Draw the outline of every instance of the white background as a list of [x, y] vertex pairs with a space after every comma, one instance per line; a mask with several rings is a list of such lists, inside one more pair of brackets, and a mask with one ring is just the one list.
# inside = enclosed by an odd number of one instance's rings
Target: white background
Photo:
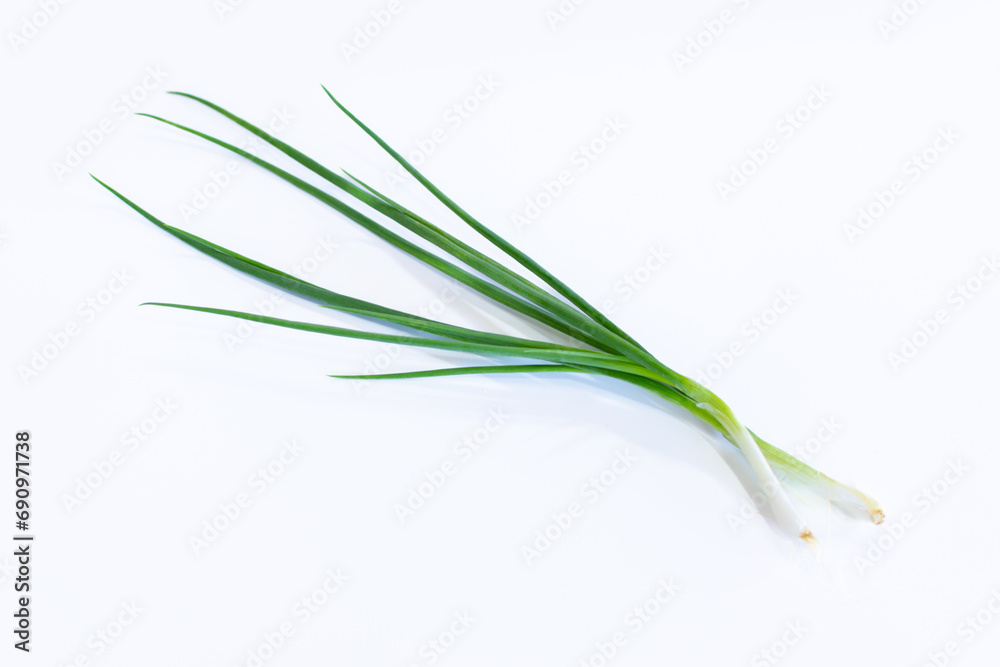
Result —
[[[12, 650], [13, 548], [1, 550], [3, 665], [246, 665], [284, 621], [295, 631], [264, 665], [430, 665], [428, 647], [463, 612], [475, 620], [434, 665], [598, 665], [616, 631], [627, 638], [608, 665], [754, 665], [811, 665], [993, 665], [1000, 645], [1000, 544], [997, 527], [998, 281], [976, 282], [1000, 247], [996, 206], [1000, 7], [985, 1], [908, 3], [917, 11], [886, 35], [892, 2], [587, 2], [553, 25], [554, 2], [403, 1], [390, 23], [349, 59], [343, 49], [386, 3], [244, 2], [228, 11], [208, 0], [153, 5], [111, 0], [54, 4], [12, 0], [3, 11], [3, 145], [0, 243], [3, 325], [3, 541], [13, 532], [13, 434], [29, 428], [33, 439], [33, 652]], [[615, 382], [549, 375], [426, 379], [357, 385], [325, 377], [378, 364], [399, 372], [469, 363], [467, 356], [410, 349], [391, 355], [378, 344], [261, 327], [242, 337], [235, 320], [138, 305], [153, 300], [252, 310], [271, 290], [197, 253], [141, 219], [86, 177], [91, 171], [169, 222], [287, 271], [299, 263], [323, 286], [412, 312], [441, 307], [450, 283], [279, 180], [247, 164], [193, 216], [188, 210], [230, 159], [221, 149], [121, 110], [127, 104], [240, 141], [246, 134], [169, 89], [201, 94], [260, 124], [281, 110], [294, 116], [281, 138], [386, 190], [393, 163], [324, 97], [321, 82], [401, 151], [446, 130], [422, 168], [450, 195], [595, 303], [615, 300], [615, 320], [673, 368], [695, 377], [737, 341], [745, 347], [712, 386], [758, 434], [793, 452], [811, 444], [811, 464], [878, 497], [889, 516], [882, 526], [848, 520], [817, 501], [805, 508], [822, 546], [811, 551], [750, 510], [754, 486], [733, 448], [677, 411]], [[442, 320], [494, 330], [544, 335], [466, 292], [446, 305]], [[394, 508], [449, 458], [458, 471], [402, 525]], [[574, 501], [585, 513], [529, 565], [521, 549]], [[392, 193], [470, 241], [474, 236], [409, 180]], [[564, 168], [573, 181], [530, 225], [517, 230], [512, 219]], [[717, 186], [771, 137], [778, 148], [725, 202]], [[282, 317], [378, 328], [288, 297], [274, 311]], [[242, 492], [253, 502], [197, 554], [190, 541]], [[844, 229], [898, 178], [904, 187], [885, 213], [853, 240]], [[452, 451], [498, 408], [510, 417], [467, 463]], [[627, 449], [636, 460], [593, 505], [581, 488]], [[293, 439], [303, 450], [261, 494], [249, 479]], [[349, 580], [304, 622], [293, 609], [339, 568]], [[661, 579], [681, 587], [638, 631], [625, 617], [655, 594]], [[616, 118], [622, 133], [582, 172], [573, 157]], [[957, 137], [916, 180], [908, 170], [942, 130]], [[782, 291], [794, 295], [792, 307], [751, 340], [750, 331]], [[475, 93], [483, 76], [498, 84], [459, 124], [448, 111]], [[795, 111], [809, 118], [789, 137], [777, 124]], [[702, 33], [703, 51], [681, 66], [676, 58]], [[120, 634], [116, 623], [124, 604], [142, 609]], [[671, 254], [666, 266], [645, 271], [651, 248]], [[890, 361], [914, 336], [921, 347], [902, 364]], [[932, 337], [916, 335], [940, 310], [944, 316]], [[58, 167], [73, 151], [88, 152], [67, 174]], [[830, 98], [803, 111], [813, 88]], [[177, 406], [158, 423], [157, 400]], [[133, 450], [124, 433], [147, 430]]]

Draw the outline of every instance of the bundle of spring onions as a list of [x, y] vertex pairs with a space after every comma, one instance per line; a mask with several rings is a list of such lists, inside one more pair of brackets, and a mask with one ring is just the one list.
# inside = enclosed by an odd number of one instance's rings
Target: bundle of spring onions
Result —
[[[348, 173], [338, 174], [250, 123], [205, 99], [184, 93], [176, 93], [208, 107], [263, 140], [340, 191], [336, 196], [245, 150], [188, 127], [148, 114], [141, 114], [201, 138], [249, 160], [324, 203], [392, 245], [516, 313], [565, 335], [579, 344], [571, 346], [455, 326], [334, 292], [273, 268], [163, 222], [96, 177], [97, 182], [146, 219], [192, 247], [249, 276], [329, 308], [402, 328], [412, 335], [384, 334], [282, 319], [224, 309], [166, 303], [151, 304], [220, 315], [321, 334], [460, 352], [489, 357], [532, 361], [528, 364], [484, 365], [381, 375], [336, 375], [330, 377], [358, 379], [420, 378], [493, 373], [583, 373], [603, 376], [633, 384], [683, 408], [713, 428], [741, 451], [769, 496], [775, 521], [790, 535], [810, 543], [816, 541], [778, 479], [813, 490], [849, 515], [866, 516], [880, 524], [884, 515], [874, 498], [832, 479], [750, 432], [719, 397], [699, 384], [667, 367], [574, 291], [455, 203], [324, 89], [327, 95], [345, 114], [455, 215], [537, 279], [532, 281], [467, 244]], [[389, 229], [393, 222], [442, 251], [437, 254]], [[345, 194], [371, 210], [367, 213], [344, 201]], [[390, 222], [377, 222], [372, 213], [382, 216]]]

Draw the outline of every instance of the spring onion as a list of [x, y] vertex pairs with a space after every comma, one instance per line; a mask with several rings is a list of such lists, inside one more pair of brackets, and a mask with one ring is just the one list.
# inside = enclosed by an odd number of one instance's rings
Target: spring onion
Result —
[[[507, 373], [582, 373], [603, 376], [635, 385], [681, 407], [710, 426], [741, 451], [768, 494], [775, 520], [790, 535], [812, 543], [816, 540], [783, 487], [782, 481], [809, 487], [849, 514], [863, 514], [880, 524], [885, 515], [875, 500], [856, 489], [836, 481], [752, 433], [720, 398], [705, 387], [667, 367], [577, 293], [454, 202], [323, 88], [337, 107], [456, 216], [533, 276], [531, 280], [450, 234], [347, 172], [337, 173], [243, 119], [204, 98], [175, 92], [214, 111], [266, 142], [333, 187], [320, 188], [250, 152], [186, 126], [149, 114], [140, 114], [206, 140], [248, 160], [327, 205], [395, 247], [523, 317], [571, 338], [574, 346], [471, 329], [396, 310], [329, 290], [271, 267], [165, 223], [96, 177], [96, 181], [129, 207], [161, 229], [199, 251], [247, 275], [328, 308], [406, 329], [410, 335], [387, 334], [281, 319], [247, 312], [171, 303], [150, 304], [208, 313], [321, 334], [467, 353], [495, 359], [506, 358], [534, 362], [505, 365], [482, 365], [399, 373], [330, 376], [336, 378], [379, 380]], [[441, 253], [433, 252], [392, 230], [392, 223], [436, 247]], [[378, 222], [372, 214], [379, 214], [390, 222]], [[345, 202], [345, 194], [363, 206]]]

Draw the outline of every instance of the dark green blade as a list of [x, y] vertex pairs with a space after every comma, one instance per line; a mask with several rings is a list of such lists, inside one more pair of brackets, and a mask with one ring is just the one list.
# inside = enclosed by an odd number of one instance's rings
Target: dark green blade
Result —
[[365, 375], [332, 375], [328, 377], [343, 379], [373, 380], [378, 379], [407, 379], [484, 374], [502, 374], [552, 372], [592, 373], [592, 371], [570, 366], [555, 364], [531, 364], [527, 365], [511, 365], [479, 366], [396, 373]]
[[[679, 387], [697, 387], [692, 381], [673, 371], [627, 337], [622, 338], [571, 307], [555, 298], [489, 258], [485, 258], [476, 268], [515, 291], [521, 287], [518, 281], [523, 281], [528, 285], [521, 294], [549, 308], [558, 321], [549, 323], [553, 328], [603, 351], [619, 353], [666, 377]], [[174, 93], [192, 99], [216, 111], [269, 142], [313, 171], [415, 232], [444, 248], [442, 243], [462, 245], [458, 241], [422, 219], [414, 218], [404, 212], [385, 207], [386, 202], [357, 187], [305, 155], [235, 115], [204, 99], [186, 93]], [[276, 173], [282, 170], [248, 153], [235, 149], [241, 155]], [[225, 145], [221, 141], [172, 122], [153, 117], [176, 127], [193, 133], [219, 145]], [[549, 314], [532, 314], [522, 305], [522, 313], [544, 322], [549, 318]], [[316, 188], [297, 179], [305, 185], [302, 189], [315, 195]], [[478, 261], [476, 251], [470, 249], [466, 256]]]
[[420, 338], [370, 332], [277, 318], [239, 311], [168, 303], [149, 303], [152, 305], [215, 314], [303, 331], [343, 337], [483, 355], [487, 356], [525, 358], [562, 364], [605, 369], [646, 378], [658, 382], [667, 381], [663, 377], [644, 367], [616, 356], [598, 352], [574, 350], [527, 348], [522, 346], [503, 346], [442, 339]]
[[[323, 202], [391, 244], [421, 261], [505, 306], [589, 345], [606, 350], [610, 349], [607, 343], [602, 343], [601, 338], [607, 339], [606, 332], [578, 313], [494, 261], [446, 234], [424, 220], [414, 218], [389, 205], [378, 197], [320, 166], [315, 168], [323, 171], [322, 175], [339, 187], [465, 263], [497, 283], [491, 283], [437, 256], [396, 234], [342, 201], [268, 161], [226, 142], [183, 125], [149, 114], [138, 114], [164, 123], [204, 139], [243, 157]], [[273, 138], [295, 155], [309, 160], [307, 165], [318, 164]], [[248, 129], [255, 127], [223, 110], [226, 114]], [[530, 303], [514, 295], [521, 294], [536, 303]], [[263, 136], [269, 136], [261, 130], [253, 128]], [[508, 292], [497, 284], [516, 293]]]
[[580, 309], [584, 315], [599, 326], [599, 332], [594, 334], [612, 350], [670, 379], [672, 385], [685, 392], [702, 393], [706, 390], [695, 382], [677, 373], [662, 363], [585, 300], [522, 252], [473, 218], [429, 181], [397, 152], [348, 110], [324, 87], [324, 91], [339, 108], [442, 202], [479, 233], [534, 274]]
[[[672, 385], [686, 392], [692, 390], [700, 394], [703, 388], [664, 365], [626, 336], [623, 338], [594, 322], [585, 315], [532, 286], [536, 290], [550, 300], [549, 305], [554, 311], [558, 309], [560, 322], [549, 324], [554, 328], [604, 351], [613, 351], [644, 366], [662, 377], [669, 378]], [[356, 186], [330, 171], [318, 163], [243, 120], [212, 103], [192, 95], [182, 93], [178, 93], [213, 109], [273, 144], [310, 169], [334, 182], [367, 202], [378, 209], [385, 210], [385, 202], [377, 197], [373, 197], [371, 193]], [[415, 221], [402, 211], [395, 211], [395, 218], [402, 224], [408, 224], [406, 220]], [[218, 144], [224, 143], [201, 133], [194, 133]], [[244, 157], [256, 162], [260, 159], [243, 151]], [[350, 217], [349, 211], [361, 215], [349, 207], [335, 200], [348, 210], [342, 211]], [[313, 186], [298, 179], [308, 193]], [[567, 327], [571, 329], [577, 326], [584, 331], [574, 333], [567, 331]], [[373, 137], [388, 150], [392, 150], [379, 138]], [[429, 263], [442, 260], [431, 254]], [[390, 206], [387, 215], [394, 216], [394, 210]], [[279, 168], [265, 164], [260, 165], [275, 170]], [[420, 225], [410, 228], [420, 233]], [[173, 123], [169, 123], [181, 129], [188, 129]], [[424, 227], [423, 232], [427, 232], [428, 228]], [[573, 324], [564, 324], [571, 320]], [[502, 271], [511, 272], [501, 267]], [[383, 229], [384, 234], [389, 231]]]
[[292, 293], [334, 309], [384, 321], [455, 340], [502, 345], [518, 345], [535, 348], [554, 349], [576, 349], [545, 342], [484, 332], [439, 322], [340, 294], [315, 285], [224, 248], [183, 230], [168, 225], [92, 175], [95, 180], [123, 202], [155, 225], [199, 251], [241, 272]]
[[440, 201], [477, 232], [568, 300], [594, 321], [610, 332], [641, 349], [638, 343], [573, 290], [517, 248], [477, 220], [446, 195], [425, 177], [400, 154], [390, 146], [335, 98], [324, 85], [323, 89], [333, 102], [356, 124]]

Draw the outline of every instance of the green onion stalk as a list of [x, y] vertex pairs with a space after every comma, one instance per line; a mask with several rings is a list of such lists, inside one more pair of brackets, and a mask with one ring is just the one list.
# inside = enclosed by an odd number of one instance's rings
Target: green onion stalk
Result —
[[[670, 369], [568, 286], [454, 202], [324, 88], [325, 92], [337, 107], [457, 217], [534, 277], [529, 279], [450, 234], [347, 172], [334, 172], [288, 144], [212, 102], [190, 94], [173, 92], [209, 108], [261, 139], [326, 182], [321, 188], [246, 150], [189, 127], [149, 114], [139, 114], [196, 136], [248, 160], [323, 203], [395, 247], [520, 316], [575, 341], [569, 345], [466, 328], [389, 308], [330, 290], [241, 255], [181, 229], [168, 225], [95, 176], [94, 180], [151, 223], [195, 249], [240, 272], [327, 308], [399, 328], [407, 335], [382, 333], [282, 319], [234, 310], [160, 302], [145, 304], [214, 314], [320, 334], [466, 353], [492, 359], [531, 361], [370, 375], [330, 375], [335, 378], [380, 380], [509, 373], [581, 373], [602, 376], [636, 385], [686, 410], [718, 432], [742, 452], [761, 485], [766, 489], [776, 523], [789, 535], [812, 543], [816, 540], [786, 492], [782, 481], [810, 489], [851, 515], [865, 515], [880, 524], [885, 515], [875, 500], [861, 491], [831, 479], [790, 454], [767, 443], [751, 432], [719, 397], [700, 384]], [[441, 251], [436, 253], [397, 232], [394, 228], [419, 237]]]

